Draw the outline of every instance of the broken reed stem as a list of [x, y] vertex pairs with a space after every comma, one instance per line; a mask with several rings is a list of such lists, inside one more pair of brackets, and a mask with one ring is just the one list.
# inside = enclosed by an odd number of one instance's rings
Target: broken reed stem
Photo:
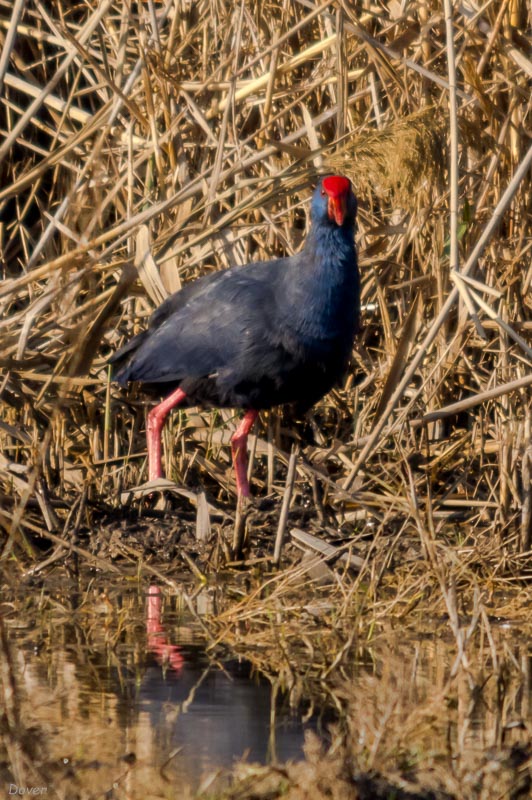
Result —
[[532, 385], [532, 373], [521, 378], [479, 393], [465, 399], [424, 415], [421, 419], [422, 423], [428, 423], [433, 422], [463, 411], [514, 391], [525, 388]]
[[247, 528], [247, 521], [249, 510], [249, 500], [239, 495], [237, 503], [233, 533], [232, 552], [232, 558], [236, 560], [241, 557], [246, 538]]
[[299, 454], [299, 447], [293, 444], [289, 461], [284, 493], [275, 542], [273, 562], [277, 567], [280, 563], [282, 548], [284, 540], [290, 505], [296, 472], [297, 459]]
[[532, 548], [532, 409], [528, 408], [524, 427], [525, 445], [525, 450], [523, 455], [522, 476], [523, 495], [522, 500], [520, 552], [525, 553], [529, 552]]
[[[104, 423], [103, 455], [103, 459], [106, 465], [108, 463], [110, 456], [111, 421], [111, 383], [112, 369], [109, 364], [108, 368], [106, 392], [105, 402]], [[105, 473], [106, 468], [105, 466], [104, 471]]]
[[458, 242], [458, 207], [459, 197], [458, 132], [458, 122], [456, 72], [454, 42], [453, 15], [453, 5], [451, 0], [444, 0], [447, 46], [447, 61], [449, 81], [449, 94], [448, 98], [450, 114], [450, 150], [449, 154], [450, 176], [450, 270], [457, 270], [459, 265]]
[[497, 323], [498, 326], [504, 330], [506, 334], [518, 344], [532, 363], [532, 349], [524, 339], [489, 306], [473, 289], [468, 289], [469, 293], [472, 298], [477, 304], [486, 314], [490, 318]]
[[0, 57], [0, 96], [2, 93], [6, 73], [9, 65], [9, 61], [16, 38], [17, 34], [17, 28], [25, 8], [27, 0], [15, 0], [11, 17], [9, 28], [3, 44], [2, 51]]

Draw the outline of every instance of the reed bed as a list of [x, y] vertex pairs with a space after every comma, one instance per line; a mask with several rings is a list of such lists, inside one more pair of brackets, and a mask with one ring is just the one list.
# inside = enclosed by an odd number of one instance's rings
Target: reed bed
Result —
[[[392, 616], [405, 625], [418, 623], [423, 614], [444, 614], [462, 658], [470, 642], [459, 621], [463, 613], [476, 620], [470, 637], [478, 636], [486, 606], [524, 622], [532, 543], [532, 321], [530, 11], [522, 0], [451, 3], [246, 2], [236, 5], [209, 0], [130, 3], [89, 0], [81, 3], [0, 0], [0, 172], [0, 256], [3, 274], [0, 289], [0, 521], [3, 559], [21, 576], [68, 556], [105, 570], [133, 560], [175, 589], [172, 568], [191, 568], [198, 581], [231, 562], [235, 527], [246, 540], [247, 566], [268, 564], [280, 515], [285, 538], [295, 525], [359, 559], [356, 577], [347, 566], [328, 570], [336, 589], [323, 589], [325, 616], [318, 628], [315, 608], [301, 629], [301, 599], [309, 580], [292, 544], [281, 551], [286, 569], [259, 579], [209, 626], [211, 640], [254, 653], [261, 670], [294, 675], [304, 642], [313, 642], [313, 680], [335, 671], [356, 636], [370, 638]], [[235, 490], [228, 445], [235, 418], [232, 412], [178, 411], [165, 432], [165, 459], [170, 488], [166, 522], [134, 490], [146, 481], [145, 400], [134, 389], [126, 395], [109, 380], [108, 356], [144, 325], [153, 308], [185, 282], [228, 265], [295, 253], [306, 235], [308, 198], [317, 174], [339, 171], [352, 178], [359, 201], [357, 240], [362, 278], [362, 324], [346, 385], [321, 401], [305, 420], [295, 420], [288, 409], [262, 414], [252, 454], [252, 508], [244, 520], [235, 520]], [[276, 644], [271, 615], [283, 618], [282, 664], [260, 655], [264, 642]], [[144, 536], [128, 540], [128, 523]], [[294, 477], [287, 479], [291, 451]]]
[[[313, 7], [303, 4], [150, 3], [136, 8], [116, 3], [56, 4], [53, 12], [24, 1], [2, 4], [2, 143], [0, 148], [2, 231], [2, 525], [13, 541], [26, 532], [64, 529], [70, 507], [84, 494], [87, 521], [94, 503], [119, 507], [121, 490], [142, 483], [145, 467], [141, 400], [110, 387], [106, 357], [145, 322], [153, 307], [182, 283], [208, 271], [297, 250], [306, 230], [305, 201], [316, 173], [338, 169], [353, 179], [360, 202], [358, 242], [363, 280], [363, 325], [347, 386], [324, 400], [313, 413], [314, 439], [298, 464], [293, 503], [303, 496], [310, 480], [317, 514], [342, 524], [347, 507], [359, 519], [415, 521], [414, 508], [431, 519], [435, 535], [452, 519], [499, 538], [502, 548], [523, 555], [531, 545], [530, 430], [530, 151], [526, 131], [530, 110], [526, 4], [490, 4], [480, 13], [467, 4], [453, 12], [450, 38], [440, 6], [431, 3], [407, 8], [329, 3]], [[227, 458], [228, 414], [179, 414], [166, 442], [167, 473], [181, 485], [204, 487], [210, 497], [232, 502], [234, 496]], [[290, 418], [273, 413], [260, 429], [254, 475], [256, 494], [280, 493], [293, 431]], [[457, 61], [451, 92], [446, 64]]]

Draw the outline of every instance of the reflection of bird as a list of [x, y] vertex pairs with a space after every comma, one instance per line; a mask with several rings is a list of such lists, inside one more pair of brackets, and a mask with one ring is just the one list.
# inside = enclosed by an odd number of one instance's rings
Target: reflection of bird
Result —
[[165, 395], [165, 399], [148, 413], [147, 442], [150, 481], [161, 477], [161, 431], [169, 411], [180, 404], [243, 408], [246, 412], [231, 441], [239, 497], [249, 495], [246, 448], [248, 434], [260, 410], [287, 403], [295, 403], [303, 410], [311, 407], [341, 379], [348, 363], [359, 315], [359, 278], [354, 241], [356, 202], [349, 179], [339, 176], [330, 176], [320, 179], [311, 202], [312, 227], [302, 251], [295, 256], [237, 267], [199, 278], [165, 300], [150, 318], [148, 329], [131, 339], [111, 359], [117, 367], [114, 377], [118, 382], [139, 381], [149, 390]]
[[162, 621], [162, 598], [160, 590], [156, 584], [150, 586], [147, 598], [146, 628], [147, 630], [147, 644], [148, 650], [154, 654], [158, 662], [165, 666], [168, 664], [178, 675], [183, 669], [184, 659], [179, 646], [169, 643]]

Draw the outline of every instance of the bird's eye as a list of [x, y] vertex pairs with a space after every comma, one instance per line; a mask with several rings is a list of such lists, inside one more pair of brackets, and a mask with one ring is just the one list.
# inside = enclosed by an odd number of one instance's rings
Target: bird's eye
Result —
[[320, 193], [322, 197], [325, 197], [326, 193], [324, 189], [322, 188]]

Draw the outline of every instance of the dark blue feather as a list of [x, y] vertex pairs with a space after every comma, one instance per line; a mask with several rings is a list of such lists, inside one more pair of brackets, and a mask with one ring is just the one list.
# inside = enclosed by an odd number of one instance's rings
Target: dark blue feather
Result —
[[350, 190], [344, 224], [339, 225], [329, 217], [320, 182], [312, 200], [312, 227], [303, 250], [293, 257], [248, 265], [209, 275], [189, 284], [166, 300], [153, 314], [147, 330], [127, 343], [111, 358], [118, 368], [114, 377], [118, 382], [139, 381], [163, 395], [180, 385], [191, 403], [259, 409], [292, 402], [308, 408], [341, 380], [348, 364], [359, 316], [359, 276], [353, 237], [356, 201]]

